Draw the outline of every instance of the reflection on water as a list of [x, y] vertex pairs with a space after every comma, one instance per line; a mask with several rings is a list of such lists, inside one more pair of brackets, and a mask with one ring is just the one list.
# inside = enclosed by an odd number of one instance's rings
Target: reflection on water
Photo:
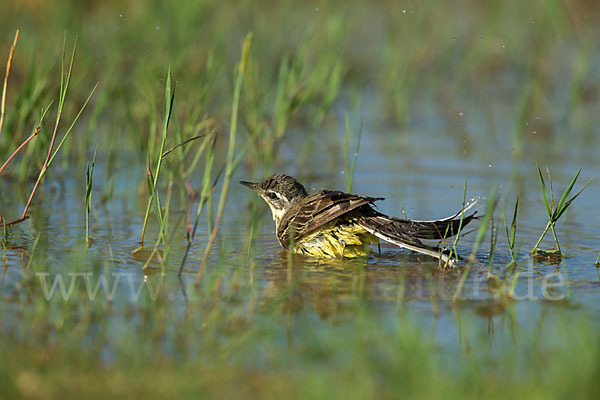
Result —
[[[150, 253], [145, 250], [137, 252], [144, 208], [139, 206], [138, 182], [144, 177], [143, 167], [120, 172], [116, 179], [116, 196], [94, 209], [92, 223], [93, 244], [86, 250], [82, 244], [84, 233], [84, 187], [76, 177], [66, 177], [60, 189], [48, 184], [40, 201], [32, 210], [31, 219], [12, 230], [3, 251], [0, 282], [0, 301], [15, 317], [8, 325], [17, 324], [25, 276], [32, 271], [31, 257], [44, 260], [48, 275], [35, 278], [30, 283], [39, 286], [44, 278], [49, 289], [57, 275], [63, 275], [67, 289], [72, 277], [93, 292], [98, 287], [97, 300], [107, 295], [98, 282], [105, 275], [108, 289], [116, 288], [110, 302], [116, 306], [133, 304], [144, 296], [164, 296], [167, 305], [185, 319], [197, 311], [218, 307], [227, 314], [229, 308], [237, 310], [228, 327], [229, 331], [244, 330], [251, 315], [276, 312], [293, 319], [314, 318], [341, 323], [347, 318], [358, 318], [366, 312], [379, 316], [383, 326], [400, 313], [409, 313], [431, 332], [440, 344], [463, 343], [466, 335], [461, 324], [462, 314], [476, 316], [486, 334], [510, 342], [518, 329], [534, 329], [538, 321], [564, 309], [596, 314], [600, 309], [600, 277], [594, 264], [598, 247], [600, 213], [594, 203], [600, 194], [597, 185], [590, 186], [556, 228], [566, 255], [558, 265], [530, 258], [528, 253], [546, 223], [536, 175], [529, 161], [522, 161], [513, 176], [513, 161], [504, 159], [500, 153], [487, 152], [485, 157], [457, 158], [449, 155], [425, 154], [417, 158], [412, 152], [382, 152], [386, 139], [393, 144], [394, 136], [383, 137], [365, 133], [352, 192], [387, 197], [379, 206], [385, 214], [400, 215], [403, 207], [411, 218], [430, 219], [452, 214], [462, 203], [464, 176], [468, 177], [467, 197], [481, 199], [480, 213], [484, 211], [486, 197], [494, 183], [499, 182], [502, 199], [495, 215], [498, 243], [490, 263], [489, 234], [463, 282], [463, 270], [439, 270], [437, 260], [390, 247], [375, 248], [367, 259], [319, 261], [281, 252], [274, 233], [274, 226], [263, 203], [259, 202], [256, 215], [252, 217], [250, 204], [258, 199], [241, 187], [233, 186], [220, 239], [212, 252], [200, 293], [194, 283], [208, 235], [203, 219], [181, 279], [177, 275], [186, 246], [183, 224], [171, 239], [163, 276], [160, 253], [144, 273], [141, 269]], [[502, 212], [504, 200], [512, 205], [517, 191], [521, 198], [517, 231], [517, 265], [512, 265], [504, 230]], [[309, 165], [299, 175], [311, 192], [322, 188], [339, 189], [344, 187], [345, 177], [340, 173], [316, 174]], [[585, 176], [600, 175], [598, 165], [562, 161], [554, 178], [557, 186], [564, 187], [572, 170], [583, 166]], [[5, 182], [2, 187], [1, 210], [12, 210], [12, 205], [22, 203], [24, 193], [7, 191]], [[475, 232], [462, 238], [458, 246], [460, 253], [467, 256], [475, 239]], [[182, 207], [174, 196], [173, 221], [180, 219]], [[154, 239], [158, 233], [157, 227], [150, 225], [147, 235]], [[253, 179], [244, 171], [238, 171], [238, 178]], [[417, 142], [429, 140], [424, 133], [416, 138]], [[102, 176], [101, 162], [97, 164], [98, 176]]]

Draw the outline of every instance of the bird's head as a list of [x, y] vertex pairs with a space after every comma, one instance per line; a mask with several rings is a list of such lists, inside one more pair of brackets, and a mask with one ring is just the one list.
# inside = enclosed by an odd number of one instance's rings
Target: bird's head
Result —
[[241, 184], [257, 192], [266, 202], [270, 207], [274, 221], [278, 225], [281, 219], [288, 210], [298, 201], [308, 196], [307, 192], [303, 185], [298, 182], [294, 177], [283, 174], [275, 174], [258, 183], [240, 181]]

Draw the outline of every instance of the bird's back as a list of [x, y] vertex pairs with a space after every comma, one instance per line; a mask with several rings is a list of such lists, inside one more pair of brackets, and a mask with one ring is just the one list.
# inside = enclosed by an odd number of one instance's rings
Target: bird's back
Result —
[[283, 217], [277, 227], [277, 237], [282, 247], [289, 248], [291, 240], [295, 243], [301, 241], [303, 237], [321, 229], [330, 228], [329, 224], [353, 211], [362, 207], [367, 207], [371, 210], [370, 204], [383, 198], [365, 197], [338, 191], [323, 190], [313, 195], [306, 197], [292, 207]]

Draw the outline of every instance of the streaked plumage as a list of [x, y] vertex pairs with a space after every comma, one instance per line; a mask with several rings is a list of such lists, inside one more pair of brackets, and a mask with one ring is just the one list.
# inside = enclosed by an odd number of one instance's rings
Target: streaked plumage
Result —
[[[444, 219], [428, 221], [416, 221], [388, 216], [375, 210], [371, 205], [384, 198], [367, 197], [336, 191], [322, 190], [315, 194], [309, 196], [304, 187], [294, 178], [288, 175], [274, 175], [259, 183], [239, 182], [255, 191], [268, 203], [276, 224], [276, 236], [283, 249], [289, 249], [291, 245], [293, 252], [318, 257], [354, 257], [367, 255], [370, 243], [376, 243], [381, 239], [407, 249], [441, 259], [446, 264], [453, 265], [455, 261], [437, 247], [426, 245], [421, 240], [437, 240], [453, 236], [458, 232], [461, 212]], [[475, 213], [463, 217], [462, 226], [466, 225], [475, 217]]]

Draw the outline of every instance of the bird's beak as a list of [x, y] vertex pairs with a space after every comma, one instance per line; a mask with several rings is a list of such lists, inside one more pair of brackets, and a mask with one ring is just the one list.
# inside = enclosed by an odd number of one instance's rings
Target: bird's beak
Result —
[[259, 184], [250, 182], [244, 181], [240, 181], [239, 183], [255, 191], [259, 190], [258, 189], [258, 185]]

